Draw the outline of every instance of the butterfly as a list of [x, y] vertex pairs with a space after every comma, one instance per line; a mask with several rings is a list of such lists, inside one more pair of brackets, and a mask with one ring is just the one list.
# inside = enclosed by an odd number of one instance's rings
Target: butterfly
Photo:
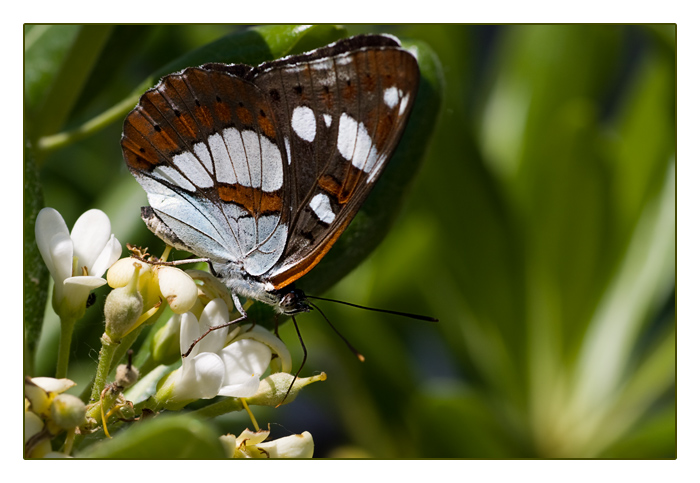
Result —
[[402, 48], [398, 39], [387, 35], [360, 35], [308, 52], [253, 66], [238, 64], [205, 64], [165, 76], [155, 87], [147, 91], [125, 119], [121, 144], [127, 167], [146, 192], [150, 206], [142, 208], [142, 218], [150, 230], [169, 245], [208, 260], [214, 273], [232, 290], [234, 302], [243, 319], [247, 316], [238, 297], [244, 297], [272, 305], [281, 314], [292, 315], [311, 310], [306, 295], [293, 284], [319, 263], [353, 219], [380, 176], [402, 135], [418, 91], [420, 75], [416, 57]]

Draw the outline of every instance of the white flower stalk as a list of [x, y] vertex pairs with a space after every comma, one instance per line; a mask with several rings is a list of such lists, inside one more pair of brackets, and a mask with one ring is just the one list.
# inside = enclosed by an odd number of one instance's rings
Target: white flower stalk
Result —
[[35, 233], [37, 245], [54, 281], [53, 308], [60, 317], [76, 320], [83, 316], [90, 291], [105, 284], [106, 280], [101, 275], [117, 260], [121, 252], [121, 245], [111, 232], [111, 225], [106, 213], [96, 209], [89, 210], [79, 217], [70, 233], [61, 215], [54, 208], [44, 208], [38, 213], [35, 228]]
[[[197, 399], [209, 399], [218, 395], [242, 398], [254, 396], [257, 392], [260, 385], [260, 378], [270, 365], [273, 351], [283, 360], [282, 367], [291, 368], [291, 358], [287, 349], [271, 333], [259, 327], [249, 331], [238, 329], [232, 339], [225, 330], [214, 330], [197, 343], [180, 368], [170, 374], [162, 384], [155, 397], [160, 404], [169, 409], [175, 409]], [[180, 318], [180, 353], [186, 353], [192, 342], [207, 332], [208, 328], [224, 324], [229, 321], [228, 309], [224, 300], [217, 298], [207, 304], [199, 320], [191, 313], [183, 314]]]
[[220, 439], [230, 458], [312, 458], [314, 449], [314, 443], [311, 434], [306, 431], [301, 434], [295, 434], [275, 440], [264, 442], [269, 435], [270, 430], [262, 430], [255, 432], [246, 429], [237, 437], [232, 434], [221, 436]]

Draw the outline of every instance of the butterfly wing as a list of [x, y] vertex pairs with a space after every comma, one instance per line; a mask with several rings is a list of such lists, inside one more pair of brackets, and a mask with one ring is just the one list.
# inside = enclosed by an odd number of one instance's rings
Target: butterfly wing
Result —
[[400, 139], [417, 92], [420, 77], [416, 60], [391, 37], [378, 35], [354, 37], [311, 53], [261, 65], [248, 75], [268, 98], [278, 123], [288, 155], [286, 169], [289, 182], [290, 205], [289, 236], [283, 254], [267, 276], [276, 289], [286, 286], [306, 273], [321, 260], [353, 218], [373, 187]]
[[146, 191], [151, 207], [144, 217], [152, 230], [167, 242], [201, 256], [222, 263], [233, 261], [254, 276], [266, 273], [281, 257], [287, 239], [289, 212], [282, 209], [291, 202], [283, 189], [286, 154], [279, 141], [268, 100], [255, 85], [242, 77], [253, 68], [246, 66], [229, 66], [229, 72], [208, 68], [192, 68], [164, 77], [158, 85], [144, 94], [136, 108], [126, 117], [121, 144], [127, 166]]

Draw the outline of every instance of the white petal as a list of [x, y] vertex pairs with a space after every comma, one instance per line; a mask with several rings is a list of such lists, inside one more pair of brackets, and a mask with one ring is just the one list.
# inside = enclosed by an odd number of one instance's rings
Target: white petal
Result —
[[287, 347], [279, 338], [269, 331], [261, 326], [257, 325], [251, 328], [248, 326], [243, 327], [242, 330], [228, 340], [234, 340], [251, 339], [262, 343], [268, 346], [272, 351], [278, 355], [281, 363], [281, 367], [280, 372], [290, 372], [292, 368], [292, 361], [290, 353]]
[[81, 215], [75, 224], [71, 232], [71, 237], [74, 243], [74, 253], [78, 258], [80, 266], [92, 267], [110, 238], [111, 232], [111, 225], [109, 219], [105, 213], [100, 210], [95, 209], [91, 209]]
[[35, 377], [30, 380], [35, 384], [48, 392], [62, 393], [77, 384], [73, 381], [66, 378], [58, 379], [50, 377]]
[[[181, 315], [180, 336], [180, 348], [181, 354], [186, 353], [193, 341], [201, 336], [199, 324], [196, 318], [190, 311]], [[196, 355], [200, 353], [200, 344], [196, 344], [189, 356], [183, 359], [183, 367], [191, 361]]]
[[88, 291], [98, 288], [106, 284], [107, 282], [105, 279], [97, 276], [77, 276], [68, 278], [64, 282], [64, 286], [66, 286], [68, 291], [78, 286], [88, 288]]
[[134, 265], [137, 264], [141, 266], [140, 275], [141, 278], [145, 272], [151, 270], [151, 265], [137, 260], [131, 257], [126, 257], [117, 261], [110, 266], [106, 278], [108, 283], [111, 288], [119, 288], [127, 285], [133, 275], [134, 269], [135, 269]]
[[87, 300], [91, 290], [106, 284], [106, 280], [99, 277], [81, 276], [79, 277], [72, 277], [65, 280], [63, 286], [64, 288], [62, 293], [63, 299], [62, 305], [64, 309], [77, 314], [83, 314], [85, 310]]
[[[49, 247], [51, 263], [49, 267], [53, 279], [56, 284], [62, 284], [64, 280], [72, 276], [73, 243], [70, 237], [62, 232], [53, 236], [49, 243]], [[50, 269], [53, 265], [53, 270]]]
[[257, 392], [260, 377], [268, 367], [271, 359], [271, 350], [265, 345], [249, 339], [234, 342], [225, 348], [219, 353], [223, 360], [226, 367], [226, 373], [222, 389], [219, 393], [223, 395], [239, 397], [251, 397]]
[[313, 456], [314, 446], [313, 438], [309, 432], [306, 431], [301, 434], [295, 434], [272, 441], [258, 444], [256, 448], [266, 451], [270, 458], [310, 458]]
[[88, 274], [100, 277], [119, 259], [122, 251], [122, 248], [118, 240], [112, 235], [97, 258], [93, 265], [88, 267]]
[[37, 245], [42, 256], [49, 269], [53, 273], [53, 261], [50, 252], [50, 241], [55, 235], [59, 234], [70, 235], [65, 222], [57, 210], [50, 208], [44, 208], [38, 213], [35, 224], [35, 236]]
[[182, 314], [188, 311], [193, 307], [198, 295], [198, 289], [192, 278], [183, 271], [174, 267], [164, 266], [158, 266], [157, 271], [158, 282], [162, 294], [173, 311], [173, 312]]
[[269, 436], [270, 430], [260, 430], [255, 432], [251, 430], [246, 428], [236, 439], [237, 445], [241, 445], [244, 442], [249, 445], [256, 445], [263, 442]]
[[25, 411], [24, 416], [24, 443], [26, 443], [31, 437], [40, 432], [43, 428], [44, 424], [40, 417], [34, 413], [30, 411]]
[[245, 398], [255, 395], [260, 384], [259, 377], [250, 376], [245, 382], [233, 384], [223, 384], [219, 390], [217, 395], [223, 396]]
[[[224, 324], [229, 322], [228, 309], [223, 299], [217, 298], [209, 302], [204, 309], [200, 318], [200, 329], [202, 335], [210, 328]], [[227, 336], [227, 329], [220, 329], [210, 332], [199, 344], [203, 347], [200, 347], [199, 352], [218, 352], [223, 349]]]
[[202, 353], [193, 358], [185, 370], [184, 363], [182, 375], [173, 392], [176, 398], [184, 400], [197, 399], [209, 399], [215, 397], [219, 391], [223, 381], [225, 368], [221, 358], [215, 354], [211, 353]]

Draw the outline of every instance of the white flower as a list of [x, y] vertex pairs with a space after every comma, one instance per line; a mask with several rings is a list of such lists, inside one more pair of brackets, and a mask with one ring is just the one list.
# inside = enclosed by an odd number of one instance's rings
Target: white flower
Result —
[[132, 277], [135, 269], [135, 265], [140, 265], [140, 272], [138, 276], [138, 291], [141, 295], [143, 300], [143, 312], [147, 311], [162, 300], [168, 303], [175, 314], [182, 314], [190, 311], [197, 300], [198, 294], [198, 288], [194, 281], [186, 272], [175, 267], [164, 265], [154, 265], [129, 257], [119, 260], [111, 266], [107, 274], [107, 280], [111, 288], [118, 288], [126, 286]]
[[69, 379], [57, 379], [49, 377], [36, 377], [25, 379], [25, 397], [30, 403], [31, 410], [35, 413], [44, 416], [48, 418], [50, 414], [50, 406], [55, 397], [76, 385], [76, 383]]
[[263, 442], [269, 435], [270, 430], [262, 430], [255, 432], [246, 429], [237, 437], [231, 434], [221, 436], [220, 439], [226, 448], [230, 458], [309, 458], [313, 457], [314, 445], [313, 439], [310, 433], [306, 431], [301, 434], [295, 434], [271, 441]]
[[31, 458], [52, 457], [50, 438], [65, 428], [66, 416], [73, 421], [68, 426], [72, 427], [84, 419], [85, 411], [85, 406], [76, 396], [61, 394], [77, 384], [69, 379], [58, 379], [47, 377], [28, 378], [28, 376], [25, 380], [25, 413], [24, 417], [25, 435], [25, 456]]
[[[237, 329], [231, 337], [225, 329], [212, 331], [197, 344], [189, 355], [183, 359], [182, 367], [170, 374], [155, 396], [170, 406], [199, 399], [209, 399], [218, 395], [245, 398], [255, 395], [260, 385], [260, 378], [269, 366], [273, 351], [279, 355], [284, 369], [291, 368], [291, 358], [287, 349], [280, 341], [265, 329], [257, 326], [250, 330]], [[200, 337], [211, 327], [221, 325], [229, 321], [228, 309], [224, 300], [217, 298], [208, 303], [198, 321], [191, 312], [181, 315], [180, 338], [180, 353], [186, 353], [192, 342]]]
[[102, 278], [103, 273], [119, 258], [121, 247], [118, 241], [111, 232], [110, 220], [104, 212], [94, 209], [85, 212], [76, 222], [70, 234], [62, 216], [54, 208], [43, 208], [36, 217], [35, 232], [37, 245], [54, 281], [53, 308], [62, 317], [78, 318], [83, 315], [87, 299], [90, 291], [105, 284], [106, 280]]

